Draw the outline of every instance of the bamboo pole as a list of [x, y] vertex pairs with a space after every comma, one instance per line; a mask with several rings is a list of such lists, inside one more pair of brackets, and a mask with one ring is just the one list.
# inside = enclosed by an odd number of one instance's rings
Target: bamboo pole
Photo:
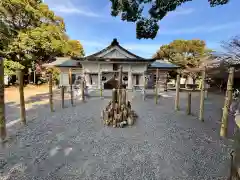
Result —
[[123, 68], [124, 67], [120, 66], [119, 73], [119, 82], [118, 86], [120, 86], [117, 88], [121, 89], [122, 87], [122, 74]]
[[155, 103], [158, 104], [158, 81], [159, 75], [159, 71], [157, 68], [156, 73], [156, 77], [155, 90]]
[[113, 89], [112, 90], [112, 102], [114, 106], [117, 101], [117, 92], [115, 88]]
[[123, 68], [121, 65], [119, 70], [118, 85], [118, 103], [120, 107], [121, 105], [122, 101], [121, 103], [122, 99], [122, 74]]
[[199, 116], [199, 120], [203, 122], [204, 120], [204, 107], [205, 91], [205, 82], [206, 74], [206, 70], [204, 67], [204, 70], [202, 72], [201, 87], [200, 98], [200, 105]]
[[188, 92], [188, 96], [187, 107], [187, 115], [190, 115], [191, 113], [191, 92]]
[[180, 107], [179, 109], [179, 99], [180, 85], [180, 74], [177, 75], [176, 85], [176, 89], [175, 104], [175, 110], [178, 111], [179, 111]]
[[221, 122], [220, 136], [225, 137], [227, 137], [228, 127], [228, 120], [229, 110], [232, 100], [232, 91], [234, 75], [234, 69], [235, 71], [234, 67], [231, 67], [229, 70], [229, 74], [228, 79], [227, 88], [226, 92], [224, 105], [222, 118]]
[[126, 99], [127, 101], [126, 96], [126, 89], [122, 89], [122, 104], [125, 104], [125, 106], [127, 102]]
[[49, 73], [49, 100], [50, 108], [51, 112], [54, 112], [53, 103], [53, 89], [52, 88], [53, 84], [53, 80], [52, 73]]
[[20, 119], [23, 124], [26, 124], [26, 115], [25, 106], [24, 91], [24, 82], [23, 71], [20, 69], [17, 70], [19, 84], [19, 88], [20, 102]]
[[63, 109], [64, 107], [64, 94], [65, 88], [62, 84], [61, 89], [61, 105]]
[[0, 135], [1, 141], [4, 141], [6, 137], [7, 134], [6, 129], [5, 112], [4, 94], [4, 64], [3, 59], [0, 58]]
[[73, 87], [72, 83], [73, 85], [72, 78], [72, 70], [70, 67], [69, 72], [69, 77], [70, 91], [71, 101], [71, 105], [74, 106], [73, 97]]

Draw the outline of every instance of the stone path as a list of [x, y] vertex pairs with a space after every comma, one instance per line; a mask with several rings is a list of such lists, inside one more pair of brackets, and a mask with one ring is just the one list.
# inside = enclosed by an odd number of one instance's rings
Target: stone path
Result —
[[[229, 153], [230, 149], [228, 144], [219, 138], [217, 119], [221, 118], [220, 109], [222, 101], [219, 97], [210, 96], [206, 104], [206, 112], [205, 116], [206, 122], [199, 122], [195, 116], [186, 116], [184, 110], [184, 101], [186, 94], [181, 94], [181, 112], [175, 113], [173, 107], [174, 107], [173, 94], [168, 92], [168, 97], [160, 98], [158, 105], [155, 105], [154, 100], [148, 97], [144, 103], [138, 95], [133, 101], [133, 107], [139, 115], [137, 122], [133, 127], [129, 128], [117, 129], [104, 127], [99, 117], [101, 110], [107, 103], [109, 99], [104, 99], [97, 98], [89, 99], [85, 104], [79, 104], [75, 107], [67, 108], [63, 110], [59, 109], [54, 113], [46, 112], [37, 117], [34, 121], [30, 121], [26, 127], [17, 130], [17, 134], [13, 136], [7, 147], [0, 149], [0, 168], [2, 175], [0, 179], [9, 180], [14, 179], [35, 180], [73, 180], [77, 179], [92, 180], [108, 180], [112, 179], [117, 180], [127, 179], [140, 180], [203, 180], [212, 179], [225, 180], [229, 173]], [[193, 95], [193, 107], [198, 106], [197, 95]]]

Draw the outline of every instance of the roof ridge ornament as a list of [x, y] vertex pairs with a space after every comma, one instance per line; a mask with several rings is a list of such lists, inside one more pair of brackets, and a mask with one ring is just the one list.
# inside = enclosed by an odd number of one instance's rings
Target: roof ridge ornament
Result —
[[119, 41], [118, 43], [117, 38], [114, 38], [111, 44], [111, 46], [119, 45]]

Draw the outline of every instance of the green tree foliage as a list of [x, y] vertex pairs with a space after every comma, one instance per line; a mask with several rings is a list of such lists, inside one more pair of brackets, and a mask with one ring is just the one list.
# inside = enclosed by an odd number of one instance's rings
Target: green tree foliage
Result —
[[84, 53], [83, 48], [81, 44], [78, 40], [69, 40], [68, 43], [69, 47], [68, 54], [71, 56], [75, 57], [79, 57], [84, 56]]
[[46, 71], [47, 73], [51, 73], [53, 76], [53, 82], [54, 80], [56, 84], [59, 84], [59, 80], [60, 70], [59, 69], [55, 67], [50, 67], [52, 68], [47, 68]]
[[[156, 58], [161, 59], [165, 59], [172, 63], [177, 65], [184, 69], [198, 68], [203, 65], [203, 63], [207, 64], [206, 59], [207, 61], [206, 57], [208, 57], [212, 51], [212, 50], [208, 49], [206, 46], [205, 42], [201, 40], [175, 40], [168, 45], [164, 45], [160, 47], [160, 48], [153, 57]], [[191, 77], [195, 80], [198, 74], [197, 72], [193, 72], [189, 71], [188, 75], [193, 76]]]
[[[136, 22], [136, 35], [138, 39], [140, 39], [144, 38], [149, 39], [149, 38], [154, 39], [159, 29], [158, 21], [162, 20], [167, 14], [169, 12], [176, 10], [176, 8], [187, 2], [191, 1], [193, 0], [110, 0], [112, 5], [111, 8], [111, 15], [114, 16], [118, 16], [120, 15], [123, 21], [134, 22]], [[222, 5], [227, 3], [230, 1], [228, 0], [208, 0], [210, 4], [211, 7], [214, 7], [218, 5]], [[144, 14], [144, 8], [147, 8], [150, 7], [148, 11], [149, 16], [145, 17]]]
[[24, 66], [19, 63], [20, 62], [15, 62], [11, 60], [4, 59], [4, 75], [14, 75], [17, 68], [18, 69], [24, 69]]
[[[64, 20], [60, 17], [55, 15], [54, 12], [49, 9], [47, 5], [40, 0], [0, 0], [0, 37], [4, 39], [0, 44], [0, 55], [14, 62], [17, 62], [26, 67], [31, 67], [32, 63], [33, 62], [41, 64], [49, 61], [55, 56], [60, 56], [69, 55], [80, 56], [84, 54], [83, 48], [80, 43], [73, 40], [70, 40], [66, 34]], [[12, 63], [8, 64], [11, 65]]]
[[203, 62], [202, 63], [203, 58], [210, 54], [212, 51], [206, 47], [206, 45], [204, 41], [200, 40], [175, 40], [168, 45], [164, 45], [160, 47], [160, 48], [153, 57], [155, 58], [164, 59], [168, 60], [168, 61], [177, 65], [183, 68], [189, 68], [187, 67], [194, 68], [199, 67]]

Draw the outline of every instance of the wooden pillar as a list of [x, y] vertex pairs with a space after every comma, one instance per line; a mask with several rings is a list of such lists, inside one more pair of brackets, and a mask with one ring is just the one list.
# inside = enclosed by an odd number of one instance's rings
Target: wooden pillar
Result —
[[131, 91], [133, 87], [132, 86], [132, 69], [130, 64], [130, 68], [128, 74], [128, 89], [131, 89]]
[[232, 102], [232, 94], [233, 88], [232, 90], [233, 85], [234, 75], [234, 71], [235, 71], [234, 67], [230, 67], [229, 72], [227, 87], [225, 98], [224, 106], [223, 111], [221, 123], [220, 136], [225, 137], [227, 137], [228, 127], [228, 121], [229, 109]]
[[19, 88], [20, 102], [20, 119], [23, 124], [26, 124], [26, 115], [25, 106], [24, 91], [24, 78], [23, 74], [24, 75], [22, 70], [20, 69], [17, 70], [19, 84]]
[[5, 110], [4, 93], [4, 63], [2, 58], [0, 56], [0, 135], [1, 141], [4, 141], [6, 137], [7, 133], [6, 132], [6, 127], [5, 114]]
[[100, 72], [100, 97], [104, 96], [103, 95], [103, 91], [102, 82], [102, 72]]
[[98, 88], [100, 92], [100, 97], [102, 97], [102, 76], [101, 65], [99, 62], [98, 67]]
[[64, 94], [65, 88], [62, 84], [61, 89], [61, 103], [63, 109], [64, 107]]
[[164, 86], [164, 90], [166, 93], [168, 89], [167, 85], [168, 79], [168, 71], [166, 74], [166, 80]]
[[49, 103], [51, 112], [54, 112], [53, 103], [53, 88], [52, 90], [53, 84], [53, 78], [52, 73], [49, 73]]
[[146, 72], [144, 72], [143, 75], [143, 81], [144, 79], [143, 88], [143, 100], [145, 100], [145, 95], [146, 91], [145, 93], [147, 84], [146, 76]]
[[69, 80], [70, 90], [71, 104], [73, 106], [74, 106], [73, 97], [73, 87], [72, 83], [73, 85], [72, 78], [72, 70], [70, 67], [69, 72]]
[[175, 104], [175, 110], [178, 111], [179, 111], [180, 107], [179, 109], [179, 99], [180, 85], [180, 74], [177, 75], [176, 85], [176, 89]]
[[205, 91], [205, 83], [206, 73], [206, 69], [205, 67], [203, 71], [202, 69], [201, 85], [200, 100], [200, 105], [199, 116], [199, 120], [203, 122], [204, 120], [204, 107]]
[[155, 103], [158, 104], [158, 83], [159, 75], [159, 71], [157, 68], [156, 73], [156, 77], [155, 90]]
[[191, 92], [188, 92], [188, 96], [187, 107], [187, 115], [190, 115], [191, 113]]

